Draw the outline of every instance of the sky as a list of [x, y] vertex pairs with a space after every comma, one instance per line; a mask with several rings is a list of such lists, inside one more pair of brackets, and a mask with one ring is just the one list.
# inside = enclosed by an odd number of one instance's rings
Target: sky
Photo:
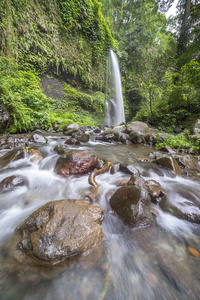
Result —
[[179, 0], [175, 0], [172, 6], [165, 14], [167, 18], [170, 16], [175, 16], [176, 14], [176, 7]]

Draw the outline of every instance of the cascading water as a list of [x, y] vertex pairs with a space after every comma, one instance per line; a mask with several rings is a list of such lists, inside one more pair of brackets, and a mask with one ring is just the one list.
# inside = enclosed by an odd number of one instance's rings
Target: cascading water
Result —
[[[91, 190], [88, 180], [88, 175], [62, 177], [54, 172], [54, 167], [59, 155], [54, 151], [55, 145], [64, 146], [65, 138], [58, 136], [47, 136], [48, 143], [41, 145], [34, 145], [42, 154], [44, 158], [41, 162], [32, 162], [29, 156], [3, 165], [1, 157], [13, 150], [7, 149], [0, 149], [0, 182], [11, 175], [20, 175], [26, 177], [28, 184], [24, 186], [19, 186], [12, 190], [0, 190], [0, 299], [5, 300], [40, 300], [68, 299], [77, 300], [156, 300], [197, 300], [200, 292], [199, 282], [200, 274], [200, 226], [199, 222], [190, 222], [183, 218], [178, 218], [180, 211], [184, 214], [188, 212], [191, 219], [194, 214], [200, 214], [199, 210], [200, 200], [200, 182], [178, 176], [172, 177], [168, 171], [154, 164], [140, 161], [140, 157], [150, 157], [149, 154], [154, 148], [135, 145], [126, 145], [90, 142], [80, 145], [69, 145], [68, 150], [75, 151], [89, 150], [96, 154], [99, 159], [134, 166], [145, 181], [153, 179], [159, 182], [166, 194], [166, 198], [170, 210], [160, 204], [154, 204], [156, 222], [154, 226], [133, 228], [124, 225], [120, 218], [113, 212], [110, 206], [109, 197], [132, 177], [129, 173], [118, 171], [114, 174], [107, 172], [96, 177], [99, 188], [98, 202], [94, 204], [101, 207], [105, 216], [102, 227], [104, 237], [102, 243], [86, 256], [74, 257], [74, 261], [67, 260], [61, 263], [50, 267], [39, 267], [33, 263], [24, 265], [10, 251], [10, 244], [16, 227], [39, 207], [51, 201], [67, 199], [86, 199]], [[192, 255], [188, 252], [188, 247], [198, 250], [197, 254]], [[172, 214], [175, 209], [176, 214]]]
[[122, 90], [121, 79], [120, 71], [117, 57], [115, 53], [111, 50], [107, 58], [107, 66], [106, 93], [105, 110], [105, 124], [111, 126], [119, 125], [120, 123], [125, 122], [125, 116], [123, 98]]

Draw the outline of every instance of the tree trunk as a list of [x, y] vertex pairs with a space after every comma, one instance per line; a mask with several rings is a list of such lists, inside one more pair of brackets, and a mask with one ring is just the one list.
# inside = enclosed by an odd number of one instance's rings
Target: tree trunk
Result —
[[187, 43], [188, 37], [188, 20], [190, 11], [191, 1], [192, 0], [186, 0], [185, 8], [183, 17], [182, 21], [180, 34], [178, 42], [177, 51], [177, 58], [178, 58], [184, 53], [185, 47]]

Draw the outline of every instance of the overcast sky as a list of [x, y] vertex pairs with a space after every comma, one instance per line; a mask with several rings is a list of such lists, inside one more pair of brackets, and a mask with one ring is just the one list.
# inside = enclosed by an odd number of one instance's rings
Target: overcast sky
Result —
[[167, 18], [170, 16], [175, 16], [176, 14], [176, 7], [179, 0], [175, 0], [172, 6], [166, 13], [167, 14], [165, 14]]

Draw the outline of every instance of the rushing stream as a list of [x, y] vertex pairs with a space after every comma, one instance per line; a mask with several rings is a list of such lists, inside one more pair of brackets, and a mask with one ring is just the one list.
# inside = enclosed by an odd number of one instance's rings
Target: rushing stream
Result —
[[[0, 261], [1, 265], [0, 276], [0, 299], [5, 300], [15, 299], [38, 300], [104, 300], [144, 300], [199, 299], [200, 287], [200, 257], [189, 254], [188, 246], [200, 251], [200, 225], [178, 218], [156, 206], [157, 213], [156, 226], [136, 229], [125, 226], [118, 216], [114, 214], [109, 205], [108, 196], [119, 188], [119, 183], [130, 179], [131, 175], [119, 171], [113, 175], [109, 172], [100, 175], [95, 179], [100, 186], [100, 196], [98, 202], [104, 213], [105, 217], [102, 226], [104, 236], [102, 245], [93, 250], [89, 255], [73, 259], [54, 266], [50, 269], [44, 267], [39, 269], [35, 267], [25, 266], [21, 269], [7, 254], [10, 240], [17, 225], [39, 207], [52, 200], [71, 199], [81, 199], [90, 192], [91, 187], [88, 182], [88, 175], [64, 178], [54, 173], [54, 166], [59, 155], [53, 150], [56, 144], [64, 144], [64, 138], [57, 136], [48, 136], [48, 144], [36, 148], [42, 153], [44, 158], [39, 164], [31, 162], [30, 157], [26, 157], [9, 163], [1, 168], [0, 175], [0, 181], [11, 175], [25, 175], [29, 184], [10, 191], [0, 193]], [[150, 164], [141, 162], [137, 159], [147, 157], [154, 148], [138, 146], [90, 142], [77, 146], [69, 146], [74, 149], [85, 150], [91, 150], [101, 159], [117, 163], [127, 163], [136, 166], [145, 180], [154, 179], [160, 183], [167, 196], [169, 202], [174, 203], [183, 210], [191, 212], [199, 209], [200, 199], [200, 184], [196, 181], [177, 176], [173, 178], [168, 172], [159, 169], [159, 174], [152, 169]], [[1, 156], [11, 150], [1, 150], [0, 155]]]

